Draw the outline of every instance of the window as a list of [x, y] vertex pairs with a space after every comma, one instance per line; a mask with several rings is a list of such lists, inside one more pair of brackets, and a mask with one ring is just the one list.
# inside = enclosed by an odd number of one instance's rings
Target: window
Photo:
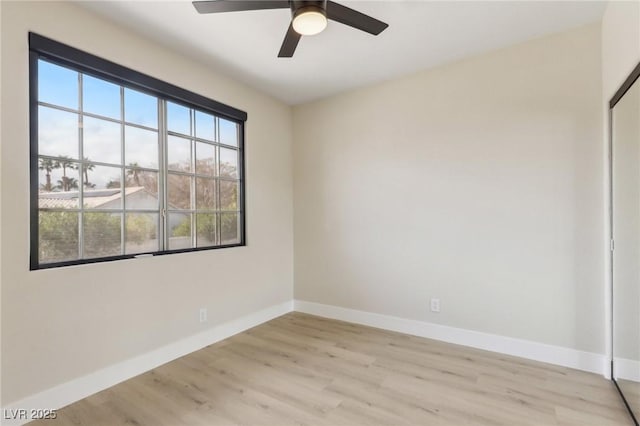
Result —
[[30, 37], [31, 142], [31, 269], [36, 269], [133, 257], [245, 245], [243, 155], [245, 113], [228, 106], [32, 33]]

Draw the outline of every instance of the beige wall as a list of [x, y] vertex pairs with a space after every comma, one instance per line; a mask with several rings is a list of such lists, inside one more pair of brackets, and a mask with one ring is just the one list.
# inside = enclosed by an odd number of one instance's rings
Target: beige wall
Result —
[[[292, 298], [293, 264], [297, 298], [603, 353], [605, 321], [601, 278], [607, 275], [602, 253], [606, 220], [602, 107], [640, 58], [640, 3], [613, 2], [607, 7], [601, 33], [596, 25], [545, 38], [295, 108], [293, 121], [290, 108], [71, 4], [4, 1], [0, 3], [2, 65], [0, 69], [0, 242], [2, 349], [2, 406], [34, 393], [154, 349], [210, 327]], [[28, 173], [27, 34], [31, 30], [247, 111], [248, 247], [148, 259], [28, 272]], [[437, 315], [428, 311], [429, 297], [440, 297], [443, 311]], [[209, 308], [209, 322], [204, 326], [198, 323], [198, 308]], [[295, 260], [292, 223], [295, 230]]]
[[[415, 319], [604, 354], [604, 308], [602, 302], [604, 211], [602, 144], [600, 26], [594, 24], [374, 86], [294, 108], [294, 179], [295, 299]], [[429, 312], [429, 298], [441, 298], [440, 314]]]
[[607, 103], [634, 68], [640, 61], [640, 1], [609, 1], [604, 14], [602, 24], [602, 66], [603, 92]]
[[[42, 390], [157, 348], [221, 323], [291, 299], [293, 267], [291, 140], [291, 109], [279, 102], [217, 74], [210, 69], [101, 19], [70, 3], [1, 2], [2, 76], [1, 154], [2, 306], [2, 406]], [[246, 152], [247, 172], [247, 247], [29, 272], [28, 95], [28, 31], [33, 31], [233, 106], [248, 112]], [[209, 321], [203, 325], [198, 322], [199, 307], [208, 307]]]

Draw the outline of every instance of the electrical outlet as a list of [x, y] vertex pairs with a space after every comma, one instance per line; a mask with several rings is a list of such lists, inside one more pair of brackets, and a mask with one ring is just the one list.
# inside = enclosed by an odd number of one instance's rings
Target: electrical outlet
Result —
[[440, 299], [436, 298], [432, 298], [430, 302], [430, 308], [432, 312], [439, 313], [440, 311]]
[[200, 322], [201, 323], [207, 322], [207, 309], [205, 308], [201, 308], [199, 312], [199, 316]]

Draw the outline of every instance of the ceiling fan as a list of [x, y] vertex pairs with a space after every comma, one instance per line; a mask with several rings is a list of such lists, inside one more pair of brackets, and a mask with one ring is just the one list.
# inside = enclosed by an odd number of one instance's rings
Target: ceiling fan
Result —
[[387, 28], [388, 24], [357, 11], [341, 5], [330, 0], [312, 1], [284, 0], [204, 0], [200, 1], [193, 1], [194, 6], [200, 14], [272, 9], [291, 9], [292, 19], [277, 57], [292, 57], [302, 35], [314, 35], [323, 31], [327, 25], [327, 20], [330, 19], [377, 36]]

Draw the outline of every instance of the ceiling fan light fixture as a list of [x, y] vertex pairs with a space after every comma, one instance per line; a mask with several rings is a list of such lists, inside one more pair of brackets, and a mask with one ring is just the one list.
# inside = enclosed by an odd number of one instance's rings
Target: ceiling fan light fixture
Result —
[[292, 24], [293, 28], [298, 34], [308, 36], [317, 34], [321, 32], [326, 28], [327, 24], [326, 12], [322, 8], [315, 6], [304, 6], [295, 11]]
[[193, 4], [197, 11], [202, 14], [271, 9], [288, 9], [291, 17], [285, 36], [278, 54], [278, 58], [291, 58], [296, 50], [298, 44], [303, 36], [318, 34], [326, 28], [329, 19], [375, 36], [379, 34], [387, 28], [388, 24], [358, 11], [342, 5], [331, 0], [194, 0]]

